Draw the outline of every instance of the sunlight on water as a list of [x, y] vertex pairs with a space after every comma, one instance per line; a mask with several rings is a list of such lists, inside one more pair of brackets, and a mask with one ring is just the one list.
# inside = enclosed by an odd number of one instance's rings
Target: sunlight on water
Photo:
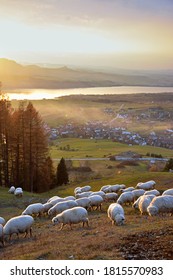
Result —
[[91, 95], [118, 94], [127, 94], [148, 93], [169, 93], [167, 92], [173, 93], [173, 87], [145, 87], [123, 86], [121, 87], [104, 87], [86, 88], [64, 89], [39, 89], [27, 90], [22, 91], [25, 93], [19, 92], [7, 92], [7, 94], [12, 101], [12, 99], [21, 100], [25, 100], [23, 99], [31, 100], [52, 99], [64, 96], [75, 95]]

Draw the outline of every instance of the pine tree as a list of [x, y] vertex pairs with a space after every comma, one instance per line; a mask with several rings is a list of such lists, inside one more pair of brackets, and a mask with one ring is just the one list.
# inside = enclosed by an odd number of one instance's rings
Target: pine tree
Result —
[[64, 158], [62, 157], [57, 167], [56, 180], [57, 185], [60, 186], [64, 184], [67, 184], [69, 181], [69, 179], [67, 170]]

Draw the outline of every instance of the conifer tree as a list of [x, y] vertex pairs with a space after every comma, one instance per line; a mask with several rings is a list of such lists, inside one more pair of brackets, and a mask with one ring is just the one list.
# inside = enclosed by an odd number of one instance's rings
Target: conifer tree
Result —
[[56, 180], [57, 185], [60, 186], [64, 184], [67, 184], [69, 181], [69, 179], [67, 170], [64, 158], [62, 157], [57, 167]]

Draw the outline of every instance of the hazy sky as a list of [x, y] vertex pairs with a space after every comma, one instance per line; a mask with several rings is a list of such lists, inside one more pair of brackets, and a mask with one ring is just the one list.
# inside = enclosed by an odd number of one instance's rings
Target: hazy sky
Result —
[[0, 57], [4, 57], [21, 62], [35, 63], [39, 62], [96, 67], [101, 67], [137, 69], [173, 69], [173, 0], [14, 0], [0, 0]]

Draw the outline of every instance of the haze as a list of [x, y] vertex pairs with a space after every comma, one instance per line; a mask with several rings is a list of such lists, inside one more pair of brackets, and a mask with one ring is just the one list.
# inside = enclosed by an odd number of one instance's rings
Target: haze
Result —
[[128, 1], [122, 0], [69, 0], [29, 0], [0, 0], [0, 32], [1, 36], [0, 53], [0, 57], [3, 57], [15, 60], [20, 63], [39, 63], [63, 65], [69, 65], [102, 69], [113, 69], [117, 68], [126, 69], [173, 69], [173, 1], [169, 0], [132, 0]]

